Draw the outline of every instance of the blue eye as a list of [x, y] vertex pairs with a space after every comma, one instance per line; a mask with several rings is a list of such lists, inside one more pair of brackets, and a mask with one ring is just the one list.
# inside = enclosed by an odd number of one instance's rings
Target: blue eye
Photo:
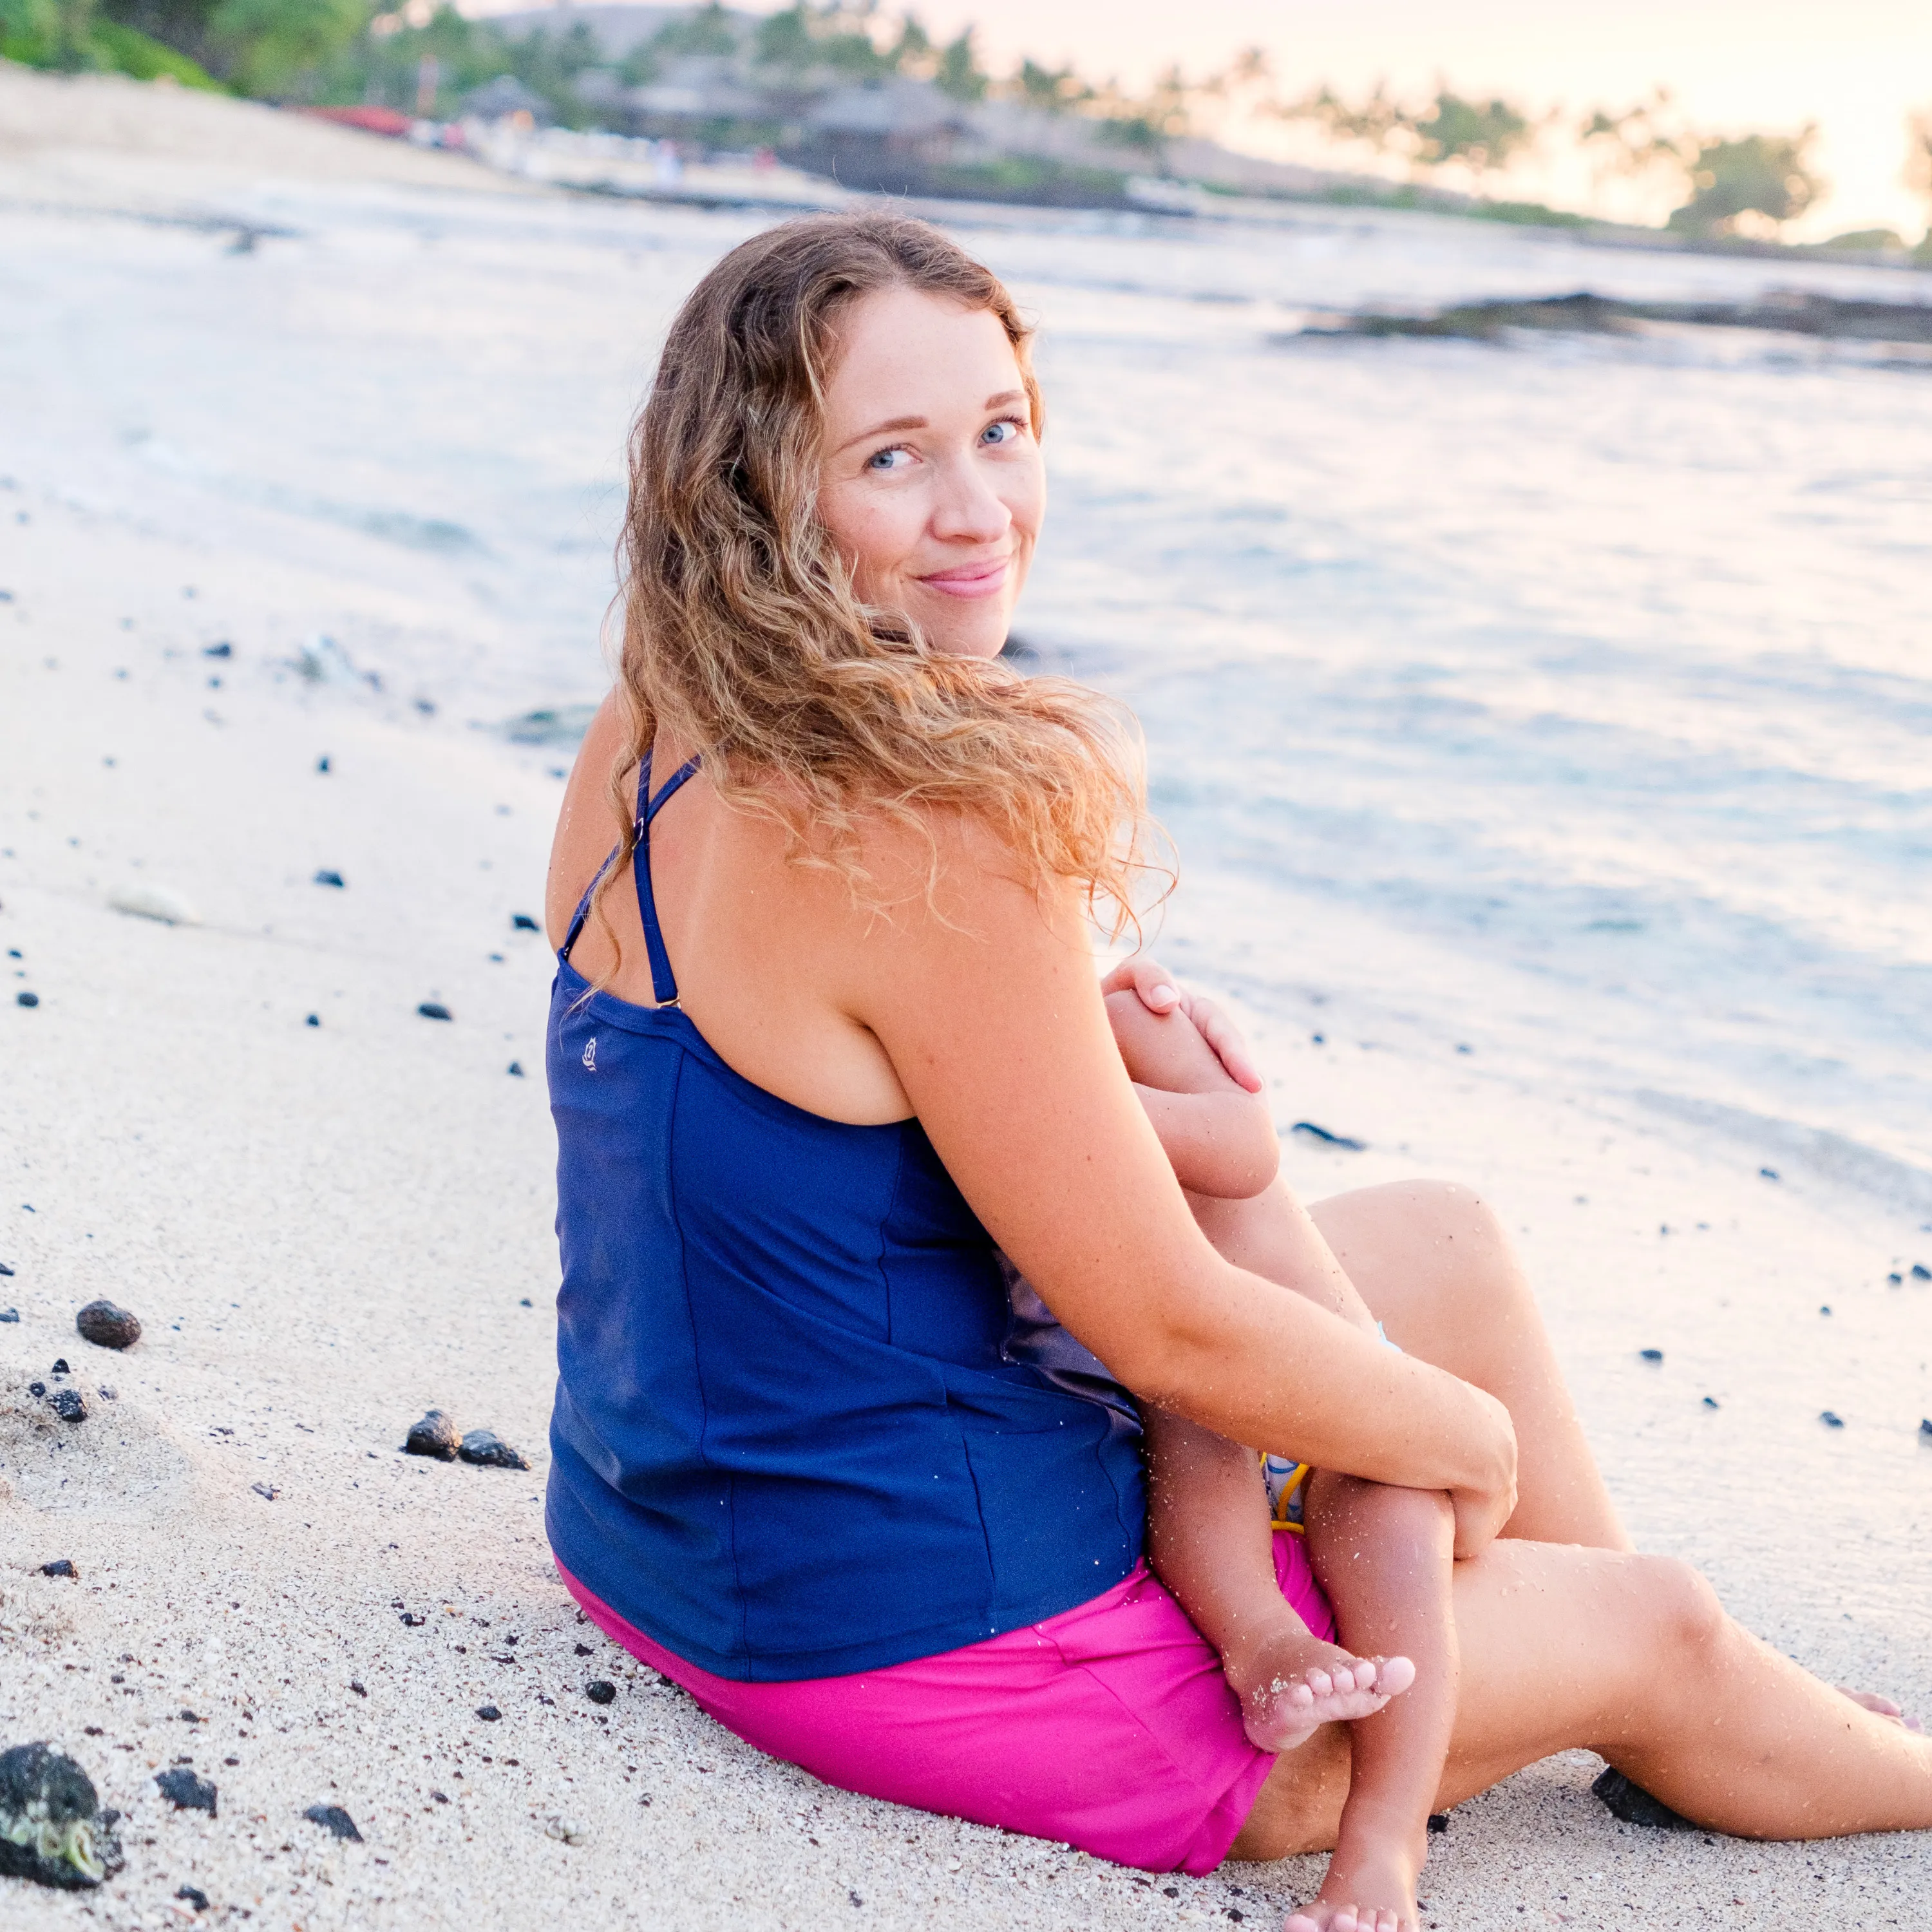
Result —
[[910, 460], [910, 452], [900, 446], [876, 452], [868, 460], [867, 467], [875, 472], [888, 473], [904, 466], [897, 460], [903, 458], [908, 463]]
[[1017, 440], [1021, 432], [1020, 424], [1012, 418], [1005, 418], [989, 424], [982, 434], [982, 442], [991, 446], [1000, 446]]

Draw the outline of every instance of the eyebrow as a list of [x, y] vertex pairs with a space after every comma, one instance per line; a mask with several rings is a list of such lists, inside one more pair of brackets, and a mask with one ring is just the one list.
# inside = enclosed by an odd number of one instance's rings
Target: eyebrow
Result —
[[[891, 419], [872, 426], [840, 445], [834, 454], [840, 454], [855, 445], [884, 434], [929, 428], [928, 418], [913, 415]], [[988, 412], [1025, 398], [1025, 392], [1019, 388], [1000, 392], [987, 399], [982, 408]]]

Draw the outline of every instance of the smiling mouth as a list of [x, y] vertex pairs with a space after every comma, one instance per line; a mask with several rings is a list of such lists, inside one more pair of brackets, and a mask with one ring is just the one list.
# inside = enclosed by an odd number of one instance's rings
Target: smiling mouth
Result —
[[954, 598], [979, 598], [996, 595], [1006, 586], [1012, 568], [1012, 559], [1004, 556], [956, 567], [920, 578], [917, 580], [926, 587]]

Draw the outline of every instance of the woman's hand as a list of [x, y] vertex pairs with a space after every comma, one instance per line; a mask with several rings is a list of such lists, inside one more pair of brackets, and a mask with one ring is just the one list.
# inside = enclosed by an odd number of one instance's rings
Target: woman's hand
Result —
[[1464, 1384], [1474, 1404], [1477, 1426], [1486, 1441], [1492, 1472], [1479, 1484], [1453, 1489], [1450, 1493], [1454, 1514], [1454, 1556], [1464, 1560], [1478, 1554], [1496, 1538], [1515, 1510], [1516, 1502], [1517, 1444], [1513, 1421], [1505, 1406], [1492, 1394], [1472, 1384]]
[[1264, 1084], [1244, 1040], [1230, 1019], [1214, 1002], [1181, 988], [1167, 971], [1148, 956], [1137, 954], [1112, 969], [1102, 982], [1102, 994], [1132, 990], [1150, 1012], [1160, 1016], [1178, 1009], [1184, 1012], [1212, 1048], [1229, 1076], [1249, 1092], [1259, 1094]]

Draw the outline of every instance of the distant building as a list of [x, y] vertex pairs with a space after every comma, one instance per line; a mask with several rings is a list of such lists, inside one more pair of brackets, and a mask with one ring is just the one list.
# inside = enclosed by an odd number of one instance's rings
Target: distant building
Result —
[[812, 171], [830, 175], [846, 188], [864, 191], [900, 194], [920, 192], [932, 170], [952, 163], [970, 128], [968, 111], [928, 82], [896, 77], [878, 84], [838, 87], [821, 96], [806, 111], [796, 137], [788, 143], [788, 158]]
[[550, 104], [541, 95], [512, 76], [504, 74], [474, 89], [462, 103], [464, 116], [489, 122], [503, 121], [526, 113], [537, 125], [548, 124], [554, 118]]

